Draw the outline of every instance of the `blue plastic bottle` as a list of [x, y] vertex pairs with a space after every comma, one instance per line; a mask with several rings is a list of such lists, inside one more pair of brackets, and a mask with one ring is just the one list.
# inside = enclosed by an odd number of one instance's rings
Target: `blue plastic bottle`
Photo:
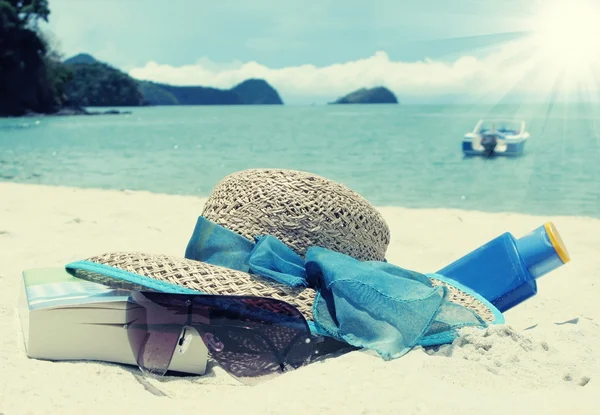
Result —
[[548, 222], [530, 233], [518, 239], [509, 233], [505, 233], [492, 240], [442, 269], [438, 273], [461, 283], [479, 293], [503, 312], [519, 304], [537, 293], [536, 279], [561, 266], [570, 260], [566, 247], [552, 222]]

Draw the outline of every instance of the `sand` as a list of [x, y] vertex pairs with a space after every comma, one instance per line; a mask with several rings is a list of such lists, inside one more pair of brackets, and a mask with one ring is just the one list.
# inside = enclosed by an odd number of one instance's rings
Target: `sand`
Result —
[[435, 351], [418, 348], [401, 358], [387, 363], [369, 352], [357, 351], [297, 370], [255, 387], [242, 386], [217, 367], [204, 376], [188, 378], [145, 379], [136, 368], [113, 364], [89, 362], [47, 362], [26, 357], [16, 307], [22, 269], [63, 265], [68, 262], [109, 251], [134, 250], [182, 256], [204, 200], [195, 197], [160, 195], [143, 192], [92, 190], [0, 183], [0, 415], [137, 413], [142, 414], [191, 413], [295, 414], [300, 413], [388, 414], [392, 413], [531, 414], [597, 414], [600, 407], [600, 284], [600, 220], [578, 217], [539, 217], [516, 214], [496, 214], [455, 210], [420, 210], [386, 207], [380, 208], [393, 232], [387, 259], [394, 264], [424, 272], [436, 270], [507, 230], [519, 237], [550, 219], [555, 223], [569, 249], [573, 261], [539, 280], [538, 295], [506, 313], [507, 324], [483, 331], [467, 332], [460, 339]]

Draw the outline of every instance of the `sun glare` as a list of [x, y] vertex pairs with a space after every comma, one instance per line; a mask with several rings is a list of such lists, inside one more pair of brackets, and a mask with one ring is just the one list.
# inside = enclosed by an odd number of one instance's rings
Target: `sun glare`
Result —
[[600, 51], [600, 0], [557, 0], [553, 2], [543, 2], [532, 23], [534, 32], [533, 39], [535, 45], [541, 58], [550, 63], [571, 72], [587, 71], [599, 63]]

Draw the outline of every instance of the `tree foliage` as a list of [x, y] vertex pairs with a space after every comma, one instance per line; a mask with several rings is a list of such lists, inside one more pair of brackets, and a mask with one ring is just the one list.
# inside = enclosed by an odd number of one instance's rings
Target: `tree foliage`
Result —
[[[47, 112], [55, 110], [60, 104], [60, 96], [56, 96], [56, 91], [60, 90], [60, 81], [69, 75], [60, 71], [55, 75], [49, 74], [47, 66], [47, 45], [39, 34], [37, 28], [37, 24], [39, 20], [47, 21], [50, 13], [47, 0], [0, 0], [0, 114], [11, 115], [20, 115], [28, 111]], [[51, 79], [57, 80], [59, 85], [52, 85]]]
[[79, 106], [138, 106], [143, 104], [143, 96], [139, 89], [137, 81], [119, 70], [101, 62], [95, 62], [93, 63], [77, 63], [67, 65], [72, 74], [71, 79], [66, 86], [66, 94], [70, 105]]

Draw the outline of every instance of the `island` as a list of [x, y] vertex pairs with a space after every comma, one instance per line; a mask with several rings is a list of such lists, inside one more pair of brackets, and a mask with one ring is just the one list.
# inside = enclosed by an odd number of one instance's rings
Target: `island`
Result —
[[283, 101], [277, 91], [263, 79], [256, 79], [248, 79], [235, 86], [231, 89], [240, 99], [245, 105], [283, 105]]
[[395, 95], [388, 89], [382, 86], [371, 88], [362, 88], [354, 91], [344, 96], [329, 104], [398, 104], [398, 101]]
[[75, 105], [94, 106], [131, 106], [150, 105], [154, 106], [169, 105], [284, 105], [277, 91], [263, 79], [248, 79], [230, 89], [222, 89], [205, 86], [177, 86], [143, 80], [137, 80], [106, 63], [98, 61], [91, 55], [83, 53], [67, 59], [64, 63], [70, 67], [73, 76], [67, 87], [67, 96], [73, 100]]

